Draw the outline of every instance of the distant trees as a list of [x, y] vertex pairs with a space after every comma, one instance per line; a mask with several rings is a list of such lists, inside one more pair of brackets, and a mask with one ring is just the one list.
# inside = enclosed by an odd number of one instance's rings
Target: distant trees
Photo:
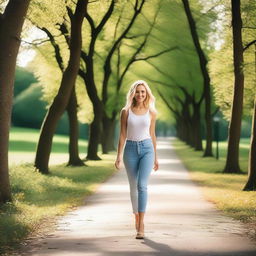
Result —
[[[202, 14], [202, 6], [195, 4], [198, 1], [193, 1], [192, 10], [188, 1], [181, 1], [181, 4], [175, 3], [169, 4], [162, 8], [168, 10], [174, 13], [179, 13], [179, 17], [174, 15], [171, 24], [173, 30], [168, 31], [169, 39], [165, 38], [167, 31], [163, 29], [163, 33], [159, 33], [159, 38], [164, 38], [164, 43], [175, 40], [178, 47], [178, 51], [173, 52], [172, 55], [168, 55], [169, 59], [163, 59], [161, 67], [159, 62], [154, 63], [153, 60], [149, 63], [159, 75], [148, 79], [153, 83], [159, 85], [157, 89], [158, 93], [165, 103], [167, 107], [171, 112], [174, 118], [178, 137], [196, 150], [203, 150], [202, 142], [203, 134], [205, 134], [207, 144], [204, 155], [207, 156], [212, 156], [212, 116], [213, 108], [210, 84], [210, 79], [207, 68], [207, 55], [211, 48], [207, 41], [209, 36], [208, 34], [211, 30], [210, 25], [216, 18], [210, 12]], [[176, 35], [175, 31], [179, 31], [179, 36]], [[203, 133], [204, 126], [206, 132]], [[203, 120], [203, 114], [206, 118]]]

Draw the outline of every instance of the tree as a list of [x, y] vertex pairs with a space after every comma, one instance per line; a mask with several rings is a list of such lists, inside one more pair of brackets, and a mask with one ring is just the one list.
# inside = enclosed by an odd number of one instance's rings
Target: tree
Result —
[[255, 159], [256, 151], [256, 96], [255, 98], [254, 109], [252, 126], [252, 130], [250, 148], [249, 158], [248, 175], [248, 179], [246, 184], [243, 190], [246, 191], [256, 191], [256, 157]]
[[82, 43], [82, 26], [87, 7], [88, 1], [86, 0], [78, 0], [76, 6], [75, 13], [71, 16], [71, 27], [70, 46], [70, 50], [69, 61], [67, 67], [64, 72], [63, 75], [59, 90], [51, 105], [45, 118], [42, 127], [36, 153], [35, 166], [39, 171], [46, 174], [49, 173], [48, 165], [52, 142], [53, 135], [57, 124], [57, 122], [65, 110], [69, 101], [71, 94], [75, 84], [76, 79], [80, 64], [80, 59]]
[[88, 51], [82, 49], [81, 57], [85, 65], [86, 69], [87, 70], [80, 68], [79, 73], [80, 76], [84, 81], [88, 95], [93, 105], [93, 109], [94, 117], [92, 122], [90, 125], [90, 130], [87, 155], [86, 159], [95, 160], [100, 160], [100, 157], [97, 155], [98, 151], [98, 144], [100, 143], [101, 133], [102, 132], [101, 125], [103, 113], [103, 105], [98, 92], [95, 79], [94, 62], [95, 46], [97, 39], [99, 35], [106, 23], [109, 19], [113, 12], [115, 4], [115, 0], [112, 0], [110, 5], [108, 9], [98, 25], [96, 27], [95, 22], [87, 10], [85, 17], [90, 25], [91, 33], [91, 39], [89, 43], [89, 47]]
[[108, 83], [110, 76], [112, 72], [111, 63], [112, 58], [117, 48], [120, 43], [126, 36], [133, 26], [137, 17], [140, 14], [145, 3], [145, 0], [140, 1], [136, 0], [134, 6], [132, 15], [129, 19], [128, 23], [124, 25], [124, 28], [118, 36], [112, 40], [110, 45], [103, 59], [103, 68], [102, 91], [102, 97], [99, 96], [99, 90], [97, 86], [96, 86], [94, 65], [95, 45], [99, 34], [112, 14], [115, 6], [115, 1], [112, 1], [107, 11], [103, 17], [100, 23], [96, 26], [94, 21], [91, 15], [87, 12], [85, 17], [90, 25], [91, 31], [91, 38], [88, 51], [83, 50], [81, 55], [82, 59], [86, 66], [86, 70], [80, 68], [79, 74], [85, 83], [88, 94], [92, 102], [93, 106], [94, 117], [93, 121], [90, 126], [90, 133], [88, 145], [87, 159], [96, 160], [100, 159], [97, 154], [102, 132], [102, 121], [104, 114], [104, 109], [107, 97]]
[[[75, 86], [71, 93], [68, 104], [67, 105], [67, 110], [69, 121], [69, 158], [68, 165], [77, 166], [83, 166], [85, 165], [79, 156], [78, 144], [79, 130], [77, 114], [77, 99], [75, 90]], [[49, 39], [54, 50], [55, 56], [56, 61], [63, 76], [64, 70], [64, 64], [63, 59], [61, 55], [60, 49], [60, 45], [56, 42], [55, 38], [51, 32], [46, 28], [42, 26], [41, 30], [43, 30], [47, 35]], [[66, 34], [64, 34], [67, 44], [68, 48], [69, 47], [70, 37]], [[71, 12], [70, 15], [72, 15]]]
[[[255, 159], [256, 151], [256, 97], [255, 95], [254, 103], [254, 107], [252, 125], [251, 135], [250, 150], [249, 156], [248, 173], [248, 178], [247, 183], [246, 183], [244, 188], [242, 189], [245, 191], [255, 191], [256, 189], [256, 157]], [[255, 80], [254, 83], [256, 86], [256, 40], [252, 40], [244, 49], [244, 50], [248, 49], [250, 46], [254, 44], [255, 53], [254, 62], [254, 68], [255, 68], [254, 72], [254, 76]]]
[[0, 137], [0, 204], [11, 200], [11, 192], [9, 178], [8, 155], [9, 132], [12, 104], [14, 78], [15, 72], [16, 60], [20, 44], [20, 36], [30, 1], [28, 0], [10, 0], [7, 5], [3, 13], [0, 14], [0, 132], [1, 130]]
[[203, 86], [204, 90], [205, 108], [205, 112], [206, 134], [206, 146], [204, 154], [204, 156], [213, 156], [212, 149], [212, 130], [211, 109], [211, 100], [210, 79], [209, 74], [207, 68], [207, 60], [201, 46], [196, 28], [196, 25], [191, 12], [188, 0], [182, 0], [184, 7], [185, 12], [187, 17], [191, 33], [192, 38], [199, 58], [202, 75], [204, 79]]
[[234, 85], [233, 101], [232, 103], [231, 118], [229, 126], [228, 146], [227, 153], [226, 164], [223, 173], [239, 173], [241, 172], [239, 164], [239, 145], [241, 128], [241, 124], [243, 105], [244, 80], [244, 76], [242, 67], [243, 63], [243, 55], [242, 32], [242, 23], [240, 7], [240, 0], [231, 0], [232, 12], [232, 22], [233, 44], [233, 50], [234, 80], [235, 78]]
[[[102, 134], [102, 145], [103, 153], [107, 153], [109, 151], [114, 149], [114, 132], [116, 117], [119, 112], [120, 108], [120, 92], [123, 86], [124, 81], [125, 77], [132, 66], [139, 62], [144, 62], [161, 57], [163, 55], [178, 49], [178, 46], [167, 47], [163, 49], [149, 53], [147, 53], [147, 49], [150, 41], [150, 37], [155, 27], [160, 10], [162, 1], [158, 1], [158, 6], [154, 5], [154, 9], [156, 9], [152, 13], [153, 18], [149, 19], [143, 16], [145, 23], [145, 19], [149, 27], [141, 34], [138, 32], [133, 33], [129, 33], [119, 44], [116, 51], [115, 57], [113, 61], [109, 63], [111, 72], [108, 79], [104, 80], [106, 84], [105, 87], [110, 89], [105, 90], [103, 99], [104, 109], [105, 109], [102, 122], [104, 131], [104, 134]], [[114, 80], [116, 86], [110, 86], [110, 83], [113, 83]], [[111, 80], [110, 75], [114, 76], [114, 79]], [[126, 52], [129, 48], [129, 56]], [[140, 23], [135, 25], [140, 26]], [[117, 22], [116, 27], [119, 26]], [[104, 75], [107, 73], [105, 71]]]

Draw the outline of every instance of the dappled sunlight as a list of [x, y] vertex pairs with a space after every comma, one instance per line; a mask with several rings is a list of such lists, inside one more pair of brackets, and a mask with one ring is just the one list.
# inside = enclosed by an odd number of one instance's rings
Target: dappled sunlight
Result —
[[[27, 163], [33, 163], [35, 159], [35, 153], [17, 152], [13, 152], [9, 153], [9, 162], [10, 166], [15, 165]], [[54, 165], [66, 163], [68, 162], [69, 156], [67, 153], [52, 153], [50, 156], [49, 165]]]

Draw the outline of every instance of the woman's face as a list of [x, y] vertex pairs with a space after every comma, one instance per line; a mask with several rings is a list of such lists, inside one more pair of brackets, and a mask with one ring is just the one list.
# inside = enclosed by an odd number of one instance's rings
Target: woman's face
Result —
[[147, 96], [147, 92], [145, 87], [143, 86], [145, 85], [138, 85], [136, 89], [135, 95], [135, 99], [137, 103], [141, 103], [145, 100]]

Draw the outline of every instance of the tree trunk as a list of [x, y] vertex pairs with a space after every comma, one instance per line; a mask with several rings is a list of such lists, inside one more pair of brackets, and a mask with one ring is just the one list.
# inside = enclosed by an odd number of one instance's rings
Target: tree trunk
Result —
[[103, 111], [101, 105], [102, 104], [94, 106], [93, 105], [94, 117], [94, 118], [91, 124], [90, 123], [89, 134], [88, 149], [87, 153], [86, 160], [101, 160], [101, 159], [98, 155], [98, 146], [100, 143], [101, 136], [102, 130], [102, 119]]
[[255, 96], [254, 107], [254, 112], [252, 124], [251, 140], [250, 147], [249, 161], [248, 176], [248, 180], [243, 190], [246, 191], [256, 191], [256, 150], [256, 98]]
[[232, 21], [233, 43], [233, 48], [234, 70], [234, 74], [235, 78], [234, 85], [234, 90], [232, 106], [231, 118], [229, 127], [228, 148], [227, 153], [226, 164], [223, 173], [239, 173], [241, 172], [239, 164], [239, 144], [240, 140], [241, 124], [243, 105], [244, 78], [242, 67], [243, 63], [243, 54], [242, 35], [241, 31], [242, 27], [242, 22], [240, 10], [240, 0], [231, 0], [232, 8]]
[[[81, 166], [85, 165], [81, 159], [79, 157], [79, 149], [78, 145], [79, 133], [79, 127], [77, 115], [77, 100], [75, 91], [75, 87], [74, 87], [70, 96], [68, 105], [66, 110], [67, 110], [69, 121], [69, 161], [67, 165], [76, 166]], [[61, 55], [60, 48], [59, 44], [55, 41], [55, 37], [54, 36], [47, 28], [43, 27], [37, 27], [40, 29], [45, 32], [50, 40], [51, 43], [55, 53], [55, 58], [58, 65], [63, 75], [64, 71], [64, 68], [63, 59]], [[67, 34], [68, 32], [67, 30], [65, 31], [61, 30], [61, 31], [65, 35], [66, 40], [68, 47], [70, 42], [70, 38]], [[63, 24], [60, 26], [62, 29], [66, 28]]]
[[67, 111], [69, 119], [69, 125], [70, 129], [69, 134], [69, 161], [67, 165], [70, 166], [85, 166], [84, 162], [80, 159], [79, 154], [78, 142], [79, 136], [79, 128], [77, 114], [77, 100], [75, 91], [75, 87], [74, 87], [70, 96], [69, 102], [67, 106]]
[[86, 0], [78, 0], [75, 12], [71, 20], [71, 27], [70, 50], [70, 55], [68, 65], [66, 69], [63, 74], [61, 84], [58, 92], [54, 99], [54, 100], [48, 111], [43, 123], [37, 148], [35, 163], [35, 167], [42, 173], [49, 173], [48, 166], [50, 153], [52, 144], [52, 140], [56, 127], [58, 121], [65, 110], [67, 106], [72, 90], [74, 87], [76, 79], [80, 64], [80, 58], [82, 42], [81, 30], [88, 1]]
[[79, 69], [79, 74], [84, 81], [88, 95], [93, 105], [93, 108], [94, 118], [89, 128], [89, 136], [87, 153], [86, 160], [101, 160], [101, 158], [97, 155], [98, 151], [98, 146], [100, 142], [101, 137], [102, 127], [103, 107], [102, 102], [99, 98], [97, 94], [97, 89], [94, 80], [93, 61], [91, 56], [91, 59], [87, 58], [86, 60], [87, 66], [86, 74], [83, 70]]
[[0, 199], [0, 203], [4, 203], [12, 200], [11, 195], [11, 191], [9, 177], [8, 154], [9, 134], [11, 113], [12, 107], [13, 90], [15, 71], [16, 61], [20, 43], [20, 36], [30, 1], [28, 0], [10, 0], [7, 5], [4, 12], [0, 17], [0, 132]]
[[205, 104], [205, 111], [206, 133], [206, 146], [204, 154], [204, 156], [213, 156], [212, 149], [212, 128], [211, 107], [211, 96], [210, 83], [210, 79], [209, 74], [207, 68], [207, 60], [201, 47], [198, 35], [196, 29], [196, 25], [191, 12], [188, 0], [182, 0], [189, 25], [192, 38], [199, 58], [200, 66], [204, 81], [204, 87], [203, 85]]
[[194, 147], [196, 151], [200, 151], [203, 150], [202, 142], [201, 129], [201, 121], [200, 104], [193, 104], [193, 109], [194, 111], [192, 119], [193, 124], [194, 142], [195, 143]]
[[103, 126], [102, 139], [101, 138], [102, 144], [102, 148], [103, 154], [107, 154], [110, 150], [111, 151], [115, 150], [114, 143], [115, 122], [115, 117], [110, 118], [105, 115], [104, 116], [102, 122]]
[[185, 141], [188, 145], [193, 147], [193, 140], [192, 125], [190, 111], [189, 109], [190, 101], [188, 97], [187, 96], [185, 100], [182, 104], [181, 102], [182, 108], [182, 116], [183, 120]]

